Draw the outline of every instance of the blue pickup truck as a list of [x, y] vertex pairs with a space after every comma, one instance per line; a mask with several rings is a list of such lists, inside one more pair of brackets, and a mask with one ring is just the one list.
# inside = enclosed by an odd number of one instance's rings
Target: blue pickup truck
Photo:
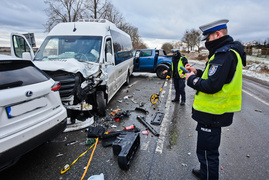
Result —
[[140, 50], [135, 50], [134, 57], [134, 72], [152, 72], [156, 73], [159, 78], [164, 79], [165, 79], [166, 75], [163, 74], [163, 71], [168, 69], [171, 65], [172, 60], [172, 56], [167, 56], [165, 51], [162, 49], [138, 49]]

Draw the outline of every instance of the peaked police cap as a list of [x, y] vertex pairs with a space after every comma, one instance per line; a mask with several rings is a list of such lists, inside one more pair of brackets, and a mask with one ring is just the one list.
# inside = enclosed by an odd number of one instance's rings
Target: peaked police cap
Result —
[[212, 33], [216, 31], [227, 27], [227, 23], [230, 21], [226, 19], [222, 19], [222, 20], [215, 21], [208, 24], [203, 25], [199, 27], [200, 29], [203, 33], [202, 41], [203, 41]]

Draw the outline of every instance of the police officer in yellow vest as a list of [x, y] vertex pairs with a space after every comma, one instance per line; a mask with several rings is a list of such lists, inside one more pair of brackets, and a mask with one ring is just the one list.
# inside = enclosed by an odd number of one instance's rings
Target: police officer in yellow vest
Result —
[[183, 57], [179, 51], [180, 50], [173, 50], [172, 52], [173, 54], [171, 66], [169, 69], [164, 71], [163, 73], [165, 73], [170, 72], [173, 79], [175, 91], [175, 98], [171, 101], [174, 102], [179, 102], [181, 96], [181, 98], [180, 105], [184, 105], [186, 100], [185, 89], [185, 75], [181, 76], [180, 75], [184, 72], [179, 68], [181, 67], [185, 67], [185, 66], [188, 62], [187, 58], [184, 55]]
[[232, 124], [234, 112], [241, 111], [242, 87], [242, 65], [246, 65], [246, 55], [242, 46], [239, 42], [235, 41], [228, 34], [227, 26], [228, 20], [222, 19], [199, 27], [203, 33], [202, 40], [206, 40], [205, 45], [209, 52], [208, 61], [204, 70], [204, 71], [196, 69], [188, 64], [184, 67], [190, 72], [186, 74], [187, 85], [196, 90], [195, 98], [193, 105], [192, 118], [198, 122], [196, 129], [198, 133], [197, 140], [197, 147], [196, 151], [198, 159], [200, 163], [200, 168], [192, 170], [192, 173], [202, 179], [219, 179], [219, 149], [221, 137], [221, 128]]

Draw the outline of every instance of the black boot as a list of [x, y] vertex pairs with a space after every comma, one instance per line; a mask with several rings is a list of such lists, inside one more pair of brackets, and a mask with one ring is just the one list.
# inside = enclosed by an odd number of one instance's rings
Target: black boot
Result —
[[181, 100], [180, 105], [184, 105], [185, 104], [185, 100]]
[[173, 99], [172, 102], [179, 102], [179, 99]]
[[200, 169], [193, 168], [192, 171], [193, 174], [198, 178], [200, 178]]

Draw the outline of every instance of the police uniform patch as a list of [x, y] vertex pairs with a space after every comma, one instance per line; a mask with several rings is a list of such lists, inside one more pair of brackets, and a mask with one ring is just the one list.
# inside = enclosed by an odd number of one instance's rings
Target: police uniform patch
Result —
[[193, 85], [194, 85], [198, 82], [199, 78], [200, 77], [195, 78], [193, 81]]
[[209, 70], [208, 76], [210, 76], [214, 75], [218, 68], [218, 66], [214, 65], [212, 65]]

